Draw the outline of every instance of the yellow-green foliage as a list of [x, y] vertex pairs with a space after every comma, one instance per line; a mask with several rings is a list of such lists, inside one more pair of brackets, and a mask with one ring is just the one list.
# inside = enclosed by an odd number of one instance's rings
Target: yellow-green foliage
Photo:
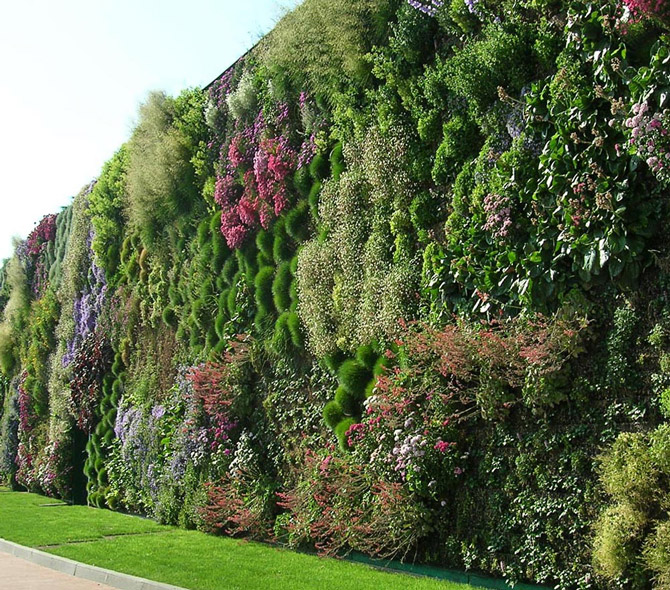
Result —
[[648, 569], [655, 573], [655, 582], [654, 586], [655, 590], [670, 590], [670, 522], [667, 521], [660, 524], [649, 538], [643, 553], [644, 562]]
[[670, 589], [670, 522], [667, 517], [670, 506], [670, 425], [664, 424], [651, 433], [622, 433], [607, 452], [601, 458], [601, 484], [612, 500], [595, 524], [593, 560], [596, 571], [609, 580], [635, 579], [644, 568], [654, 573], [656, 583], [654, 589]]
[[353, 2], [346, 0], [307, 0], [284, 17], [263, 41], [259, 54], [261, 60], [271, 71], [278, 68], [282, 73], [293, 78], [295, 83], [305, 83], [313, 93], [328, 95], [348, 80], [359, 82], [367, 76], [369, 69], [364, 57], [374, 43], [387, 28], [390, 10], [397, 2], [390, 0], [364, 0]]
[[120, 261], [120, 251], [123, 240], [126, 221], [125, 216], [125, 210], [127, 206], [127, 196], [126, 177], [129, 161], [127, 148], [124, 144], [116, 153], [103, 167], [101, 174], [89, 197], [89, 209], [95, 234], [92, 246], [99, 264], [107, 274], [108, 278], [113, 276], [116, 271]]
[[154, 92], [140, 108], [139, 121], [128, 144], [127, 189], [128, 193], [127, 214], [132, 229], [140, 234], [144, 244], [155, 250], [163, 236], [165, 227], [174, 224], [182, 216], [190, 212], [196, 202], [200, 202], [195, 170], [191, 162], [194, 152], [198, 146], [193, 144], [205, 123], [196, 119], [202, 116], [200, 93], [188, 90], [178, 99], [167, 97], [164, 93]]
[[29, 296], [25, 270], [16, 254], [7, 264], [7, 280], [10, 295], [4, 310], [2, 322], [0, 326], [0, 370], [7, 376], [11, 375], [16, 363], [16, 350], [21, 329], [29, 304]]
[[646, 522], [646, 516], [641, 512], [634, 509], [628, 504], [616, 504], [605, 511], [597, 522], [594, 543], [594, 565], [598, 573], [609, 579], [615, 579], [623, 575], [626, 570], [636, 560], [636, 551], [639, 546], [640, 536]]
[[642, 433], [623, 433], [617, 439], [610, 450], [602, 457], [601, 470], [601, 478], [606, 492], [617, 502], [625, 502], [644, 510], [653, 502], [658, 490], [658, 472], [650, 454], [646, 436]]

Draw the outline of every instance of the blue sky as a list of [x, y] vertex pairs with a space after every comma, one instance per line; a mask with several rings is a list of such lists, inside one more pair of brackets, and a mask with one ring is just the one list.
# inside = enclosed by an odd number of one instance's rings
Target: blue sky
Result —
[[0, 13], [0, 167], [0, 259], [11, 256], [13, 235], [24, 238], [44, 214], [59, 211], [81, 187], [98, 175], [103, 164], [130, 135], [138, 105], [151, 89], [176, 94], [183, 88], [206, 85], [266, 33], [286, 10], [297, 4], [298, 0], [189, 0], [60, 0], [23, 0], [3, 3]]

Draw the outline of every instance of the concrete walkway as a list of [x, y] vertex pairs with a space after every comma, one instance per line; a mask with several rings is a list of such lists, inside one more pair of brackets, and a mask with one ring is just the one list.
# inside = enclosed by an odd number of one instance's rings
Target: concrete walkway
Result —
[[69, 575], [29, 562], [6, 553], [0, 552], [0, 590], [114, 590], [112, 587]]

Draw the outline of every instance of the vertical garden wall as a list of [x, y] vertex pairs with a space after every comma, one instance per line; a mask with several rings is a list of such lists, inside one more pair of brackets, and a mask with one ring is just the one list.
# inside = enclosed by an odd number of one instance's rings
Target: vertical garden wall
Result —
[[41, 220], [0, 270], [0, 477], [8, 485], [102, 507], [148, 514], [160, 521], [342, 555], [354, 550], [569, 588], [670, 588], [670, 300], [670, 100], [670, 8], [665, 0], [444, 0], [305, 0], [253, 49], [204, 90], [186, 90], [176, 98], [154, 92], [146, 99], [131, 137], [66, 208]]

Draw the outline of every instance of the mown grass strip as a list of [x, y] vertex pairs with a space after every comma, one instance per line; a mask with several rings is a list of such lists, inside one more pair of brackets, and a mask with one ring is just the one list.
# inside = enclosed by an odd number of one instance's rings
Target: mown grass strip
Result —
[[194, 590], [329, 590], [336, 586], [340, 590], [469, 590], [471, 586], [380, 571], [363, 565], [294, 552], [275, 547], [159, 525], [154, 522], [109, 511], [80, 506], [44, 507], [45, 498], [34, 494], [18, 493], [2, 493], [0, 497], [0, 537], [31, 547], [45, 547], [44, 551], [85, 563]]

